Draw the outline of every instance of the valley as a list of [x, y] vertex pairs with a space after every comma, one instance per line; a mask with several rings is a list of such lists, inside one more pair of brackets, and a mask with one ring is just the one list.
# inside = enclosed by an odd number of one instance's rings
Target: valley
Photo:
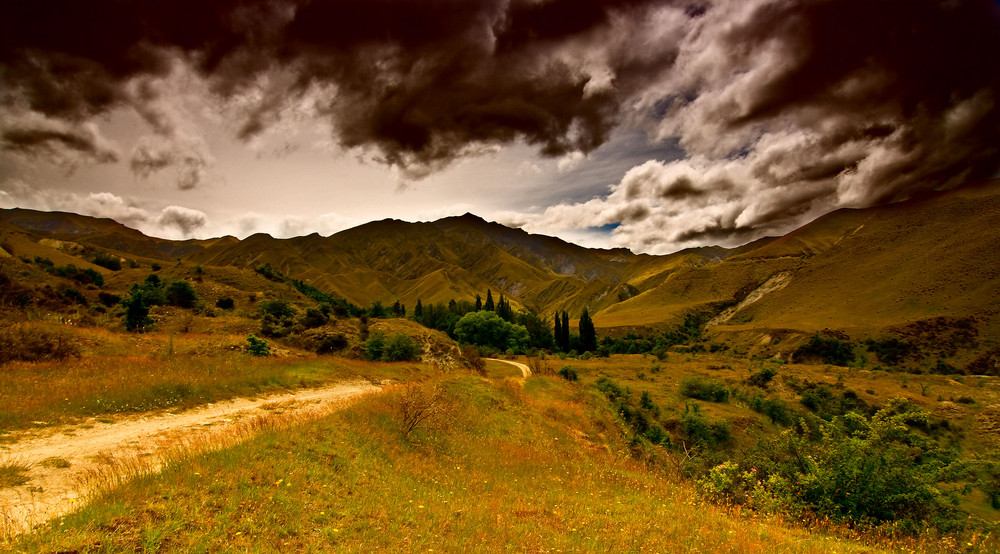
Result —
[[[5, 500], [4, 547], [15, 550], [181, 550], [230, 546], [284, 550], [445, 548], [482, 540], [490, 551], [529, 544], [539, 549], [717, 550], [778, 551], [948, 551], [957, 540], [973, 553], [996, 548], [1000, 493], [1000, 260], [991, 253], [1000, 240], [1000, 183], [992, 181], [879, 208], [835, 211], [785, 236], [763, 239], [738, 248], [700, 248], [659, 257], [585, 248], [466, 216], [425, 223], [379, 221], [329, 236], [163, 241], [106, 220], [18, 209], [0, 211], [0, 496]], [[345, 382], [377, 383], [383, 390], [338, 409], [274, 403]], [[92, 445], [77, 455], [28, 456], [32, 441], [60, 439]], [[182, 421], [183, 415], [191, 413], [192, 430], [162, 435], [130, 430], [131, 422]], [[249, 402], [259, 414], [202, 421], [204, 411]], [[108, 428], [124, 441], [109, 446], [95, 437]], [[478, 506], [470, 499], [489, 493], [491, 502]], [[781, 454], [800, 451], [809, 464]], [[869, 465], [864, 460], [892, 460], [889, 466]], [[74, 475], [71, 486], [51, 475]]]

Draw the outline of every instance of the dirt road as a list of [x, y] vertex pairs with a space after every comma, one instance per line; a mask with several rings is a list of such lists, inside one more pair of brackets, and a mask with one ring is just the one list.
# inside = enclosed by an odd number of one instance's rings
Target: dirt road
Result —
[[516, 366], [520, 369], [524, 378], [529, 377], [532, 373], [529, 367], [522, 363], [507, 360], [491, 358], [483, 358], [489, 360], [504, 363]]
[[111, 419], [103, 418], [68, 427], [48, 428], [23, 434], [12, 443], [0, 445], [0, 461], [28, 467], [28, 482], [22, 485], [0, 489], [0, 533], [18, 533], [50, 519], [70, 512], [96, 487], [127, 475], [155, 470], [171, 452], [176, 453], [179, 447], [196, 450], [210, 448], [213, 443], [229, 444], [252, 435], [257, 430], [286, 422], [317, 417], [335, 409], [349, 399], [380, 388], [366, 381], [350, 381], [326, 387], [253, 398], [242, 398], [213, 404], [177, 413], [160, 412]]

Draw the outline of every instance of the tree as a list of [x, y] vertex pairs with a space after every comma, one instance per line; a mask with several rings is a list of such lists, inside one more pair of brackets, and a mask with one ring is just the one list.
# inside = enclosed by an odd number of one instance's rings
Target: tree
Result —
[[521, 325], [515, 325], [503, 320], [494, 312], [485, 311], [471, 312], [463, 316], [455, 325], [455, 333], [461, 343], [488, 346], [502, 350], [524, 351], [529, 345], [529, 335], [527, 329]]
[[487, 297], [483, 308], [488, 311], [495, 311], [495, 307], [493, 297], [492, 299], [491, 291], [488, 289]]
[[267, 341], [250, 334], [247, 338], [247, 350], [251, 355], [265, 357], [270, 355], [270, 348]]
[[422, 304], [420, 299], [418, 299], [414, 308], [413, 313], [413, 319], [419, 323], [422, 323], [423, 319], [423, 309]]
[[557, 348], [562, 349], [562, 338], [561, 323], [560, 314], [557, 310], [554, 317], [554, 335], [555, 341]]
[[419, 356], [419, 347], [413, 339], [404, 333], [400, 333], [394, 335], [386, 340], [381, 357], [382, 361], [394, 362], [395, 361], [409, 361], [416, 360]]
[[579, 323], [579, 329], [581, 346], [581, 350], [589, 352], [595, 350], [597, 345], [595, 328], [593, 323], [586, 308], [584, 308], [581, 315]]
[[122, 301], [122, 305], [126, 308], [125, 321], [125, 326], [127, 330], [135, 332], [141, 331], [145, 327], [153, 322], [148, 316], [149, 312], [149, 307], [144, 298], [143, 290], [137, 285], [133, 285], [129, 297]]
[[561, 327], [562, 335], [560, 338], [560, 344], [561, 348], [564, 352], [568, 352], [570, 348], [570, 335], [568, 319], [568, 314], [564, 309], [561, 316], [562, 322], [562, 329]]
[[166, 291], [166, 298], [170, 305], [185, 308], [193, 308], [198, 298], [194, 289], [188, 281], [184, 280], [180, 280], [171, 282]]
[[476, 295], [475, 307], [475, 311], [479, 312], [478, 311], [482, 310], [483, 306], [482, 300], [479, 294]]

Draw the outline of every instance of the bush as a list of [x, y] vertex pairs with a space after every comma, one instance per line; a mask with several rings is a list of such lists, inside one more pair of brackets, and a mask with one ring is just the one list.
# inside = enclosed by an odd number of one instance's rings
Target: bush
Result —
[[128, 331], [139, 332], [152, 323], [152, 319], [148, 317], [149, 311], [149, 305], [146, 300], [145, 295], [145, 291], [137, 285], [133, 285], [129, 297], [121, 301], [122, 306], [126, 309], [125, 318], [125, 326]]
[[823, 337], [816, 333], [809, 342], [799, 347], [794, 353], [794, 358], [818, 358], [824, 363], [833, 365], [846, 366], [856, 358], [849, 342], [842, 341], [834, 337]]
[[368, 360], [375, 361], [381, 360], [385, 347], [386, 339], [384, 333], [380, 332], [371, 333], [365, 344], [366, 355]]
[[418, 358], [420, 349], [418, 345], [412, 338], [405, 334], [401, 333], [394, 335], [386, 340], [380, 360], [389, 362], [404, 361], [412, 361]]
[[701, 412], [699, 407], [696, 403], [693, 408], [689, 406], [682, 415], [681, 422], [681, 433], [688, 442], [700, 448], [708, 449], [728, 442], [731, 438], [731, 432], [728, 422], [724, 421], [709, 422]]
[[760, 388], [765, 389], [777, 373], [773, 368], [765, 368], [760, 371], [751, 375], [746, 381], [746, 384]]
[[559, 370], [558, 375], [568, 381], [578, 381], [578, 375], [575, 369], [568, 366], [565, 366]]
[[462, 357], [467, 361], [471, 369], [475, 370], [481, 374], [485, 375], [485, 362], [481, 357], [479, 351], [476, 347], [469, 345], [465, 345], [460, 348]]
[[165, 292], [165, 296], [168, 303], [173, 306], [190, 309], [194, 307], [198, 297], [192, 285], [187, 280], [179, 280], [170, 283]]
[[595, 382], [595, 386], [611, 400], [614, 400], [625, 397], [628, 395], [627, 391], [621, 388], [621, 386], [606, 377], [601, 377]]
[[100, 266], [113, 271], [118, 271], [122, 269], [121, 260], [119, 257], [104, 253], [97, 253], [92, 260], [93, 264]]
[[319, 327], [325, 325], [329, 319], [320, 309], [314, 308], [308, 308], [300, 321], [305, 328], [309, 329]]
[[782, 399], [773, 399], [767, 398], [757, 395], [750, 399], [748, 403], [749, 407], [753, 410], [769, 417], [772, 422], [783, 425], [788, 425], [792, 423], [792, 413], [787, 404]]
[[77, 303], [84, 305], [89, 304], [86, 298], [81, 292], [76, 289], [71, 287], [67, 287], [61, 292], [61, 296], [67, 299], [72, 300]]
[[747, 498], [746, 492], [770, 499], [770, 503], [796, 515], [801, 512], [809, 512], [841, 522], [876, 526], [890, 521], [904, 529], [919, 531], [936, 526], [945, 530], [961, 523], [960, 514], [955, 510], [960, 483], [969, 478], [967, 465], [958, 460], [956, 451], [943, 447], [910, 428], [927, 426], [928, 414], [898, 398], [889, 406], [870, 417], [854, 412], [835, 423], [821, 423], [818, 430], [819, 440], [812, 440], [813, 433], [806, 427], [786, 431], [778, 438], [762, 440], [740, 464], [751, 480], [729, 498], [740, 503]]
[[217, 300], [215, 304], [217, 308], [225, 310], [231, 310], [235, 308], [235, 303], [233, 299], [229, 297], [224, 297]]
[[270, 316], [276, 319], [289, 318], [294, 317], [296, 312], [294, 307], [288, 301], [278, 299], [263, 301], [258, 304], [258, 308], [261, 314], [265, 316]]
[[23, 324], [15, 324], [0, 328], [0, 364], [12, 361], [37, 361], [60, 360], [70, 357], [81, 357], [81, 351], [79, 346], [72, 336], [60, 330], [54, 331]]
[[721, 383], [715, 381], [703, 380], [697, 377], [691, 377], [683, 379], [680, 388], [680, 393], [684, 396], [701, 400], [716, 402], [724, 402], [728, 401], [729, 395], [729, 390]]
[[325, 335], [320, 338], [317, 343], [316, 350], [317, 354], [324, 354], [336, 352], [342, 350], [348, 346], [348, 342], [346, 338], [343, 334], [334, 334], [332, 335]]
[[107, 307], [111, 307], [121, 302], [121, 297], [115, 294], [103, 291], [101, 291], [98, 296], [100, 303]]
[[251, 334], [247, 338], [247, 352], [254, 356], [259, 356], [264, 357], [270, 355], [270, 348], [268, 342]]

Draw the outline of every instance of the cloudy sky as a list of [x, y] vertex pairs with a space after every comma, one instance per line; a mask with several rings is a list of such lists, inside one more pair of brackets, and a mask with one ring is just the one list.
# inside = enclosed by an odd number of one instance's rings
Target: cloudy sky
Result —
[[734, 245], [788, 231], [836, 208], [871, 206], [998, 175], [1000, 161], [1000, 9], [994, 0], [275, 0], [254, 2], [229, 0], [6, 0], [0, 3], [0, 206], [68, 211], [110, 217], [152, 235], [175, 238], [266, 233], [281, 237], [338, 230], [377, 219], [429, 220], [470, 212], [505, 224], [592, 245], [660, 254], [702, 244]]

